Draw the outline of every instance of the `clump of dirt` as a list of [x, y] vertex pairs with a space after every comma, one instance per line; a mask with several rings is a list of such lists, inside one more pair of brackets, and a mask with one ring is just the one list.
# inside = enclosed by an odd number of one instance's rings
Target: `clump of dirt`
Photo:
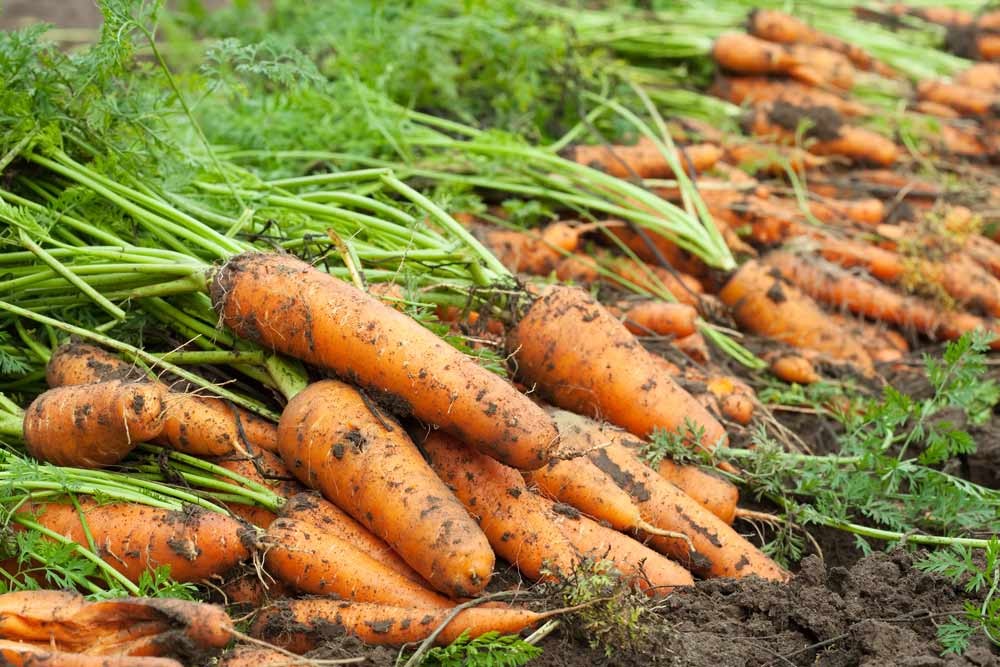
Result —
[[821, 665], [831, 667], [859, 665], [961, 666], [998, 664], [998, 655], [981, 632], [973, 639], [966, 655], [941, 658], [935, 623], [943, 621], [949, 612], [962, 613], [962, 591], [940, 577], [915, 570], [912, 555], [899, 549], [890, 553], [878, 552], [856, 561], [850, 568], [834, 567], [827, 569], [819, 558], [811, 555], [802, 562], [800, 571], [790, 584], [784, 585], [753, 578], [738, 580], [710, 580], [670, 595], [657, 613], [656, 639], [639, 655], [616, 655], [609, 657], [557, 636], [542, 644], [546, 653], [531, 665], [555, 667], [570, 665], [672, 665], [721, 667], [755, 665]]

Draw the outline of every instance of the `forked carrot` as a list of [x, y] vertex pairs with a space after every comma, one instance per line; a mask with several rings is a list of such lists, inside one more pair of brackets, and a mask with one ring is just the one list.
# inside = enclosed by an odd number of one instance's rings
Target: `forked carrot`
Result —
[[214, 306], [223, 320], [236, 334], [351, 379], [382, 396], [393, 396], [397, 405], [426, 422], [445, 428], [488, 454], [517, 467], [529, 469], [543, 465], [556, 441], [555, 429], [538, 407], [503, 379], [485, 369], [410, 318], [340, 280], [290, 256], [249, 252], [232, 258], [216, 272], [211, 287]]
[[58, 387], [42, 393], [25, 410], [23, 422], [23, 437], [29, 453], [35, 458], [58, 465], [94, 468], [115, 464], [125, 458], [137, 444], [150, 441], [163, 432], [166, 391], [158, 385], [117, 380], [92, 385]]
[[699, 445], [710, 449], [727, 438], [724, 428], [669, 376], [650, 361], [651, 356], [627, 330], [605, 309], [582, 290], [554, 285], [531, 304], [508, 336], [507, 344], [516, 361], [519, 375], [526, 381], [538, 386], [540, 393], [556, 405], [583, 414], [603, 417], [644, 438], [656, 429], [678, 430], [689, 420], [703, 430]]
[[387, 567], [337, 535], [307, 522], [282, 518], [271, 524], [264, 539], [266, 552], [266, 566], [270, 573], [302, 592], [315, 595], [336, 596], [342, 599], [393, 605], [447, 608], [453, 605], [451, 601]]
[[[738, 489], [728, 481], [694, 466], [681, 466], [665, 458], [656, 469], [662, 477], [670, 481], [701, 505], [727, 523], [732, 523], [739, 497]], [[622, 445], [638, 453], [646, 444], [623, 430], [567, 411], [553, 408], [549, 410], [559, 429], [562, 446], [566, 451], [585, 456], [611, 444]], [[598, 518], [603, 518], [595, 512], [587, 512]], [[604, 496], [593, 500], [597, 502], [603, 500]], [[579, 507], [583, 512], [588, 510]]]
[[367, 401], [357, 389], [333, 379], [312, 384], [289, 401], [278, 424], [279, 450], [285, 463], [305, 485], [315, 488], [390, 545], [415, 570], [441, 592], [454, 597], [474, 596], [488, 584], [495, 559], [486, 537], [441, 480], [433, 473], [399, 423]]

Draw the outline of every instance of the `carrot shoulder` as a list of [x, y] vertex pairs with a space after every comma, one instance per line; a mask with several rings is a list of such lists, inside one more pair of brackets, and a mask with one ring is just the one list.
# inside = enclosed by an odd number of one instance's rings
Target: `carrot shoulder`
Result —
[[551, 288], [532, 304], [508, 337], [508, 348], [516, 360], [519, 375], [527, 382], [536, 384], [542, 394], [557, 406], [583, 414], [603, 417], [643, 438], [656, 429], [679, 430], [689, 420], [702, 429], [701, 446], [711, 448], [728, 438], [721, 424], [665, 372], [651, 361], [651, 356], [625, 327], [586, 293], [578, 289], [557, 286]]
[[400, 424], [366, 401], [357, 389], [333, 379], [314, 383], [291, 399], [280, 418], [278, 430], [280, 453], [287, 466], [306, 485], [319, 491], [385, 541], [436, 589], [455, 597], [471, 596], [482, 590], [489, 580], [495, 559], [486, 538], [455, 497], [429, 467]]
[[483, 368], [412, 319], [363, 292], [289, 255], [246, 253], [233, 258], [216, 273], [211, 288], [213, 302], [224, 323], [241, 336], [349, 378], [378, 394], [388, 395], [421, 420], [442, 427], [494, 457], [516, 467], [530, 469], [544, 464], [556, 439], [555, 430], [542, 411], [507, 382]]

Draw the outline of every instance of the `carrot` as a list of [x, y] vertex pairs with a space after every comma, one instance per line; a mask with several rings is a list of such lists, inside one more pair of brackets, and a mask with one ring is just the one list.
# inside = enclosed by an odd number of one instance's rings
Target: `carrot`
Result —
[[248, 610], [254, 610], [266, 604], [271, 600], [289, 597], [295, 594], [295, 590], [291, 587], [258, 570], [258, 566], [250, 564], [245, 564], [226, 574], [223, 581], [218, 585], [218, 589], [222, 596], [222, 601], [227, 607], [232, 606]]
[[781, 354], [771, 359], [770, 370], [774, 375], [785, 382], [806, 385], [821, 381], [821, 377], [816, 371], [811, 361], [800, 355]]
[[[378, 604], [321, 599], [284, 600], [260, 613], [251, 630], [251, 635], [296, 653], [302, 654], [322, 644], [329, 636], [331, 629], [373, 645], [398, 645], [422, 641], [446, 621], [451, 611], [437, 608], [397, 607]], [[474, 608], [463, 609], [448, 623], [436, 639], [435, 644], [448, 645], [465, 632], [471, 638], [494, 631], [504, 634], [515, 634], [563, 610], [541, 613], [513, 607]]]
[[[196, 582], [227, 571], [249, 556], [255, 539], [242, 523], [228, 516], [192, 507], [181, 512], [128, 503], [112, 503], [103, 505], [82, 496], [78, 501], [100, 556], [109, 564], [132, 581], [137, 583], [142, 574], [163, 565], [170, 565], [170, 577], [179, 582]], [[25, 503], [16, 514], [83, 545], [89, 544], [80, 517], [74, 505], [57, 503]]]
[[817, 85], [823, 82], [822, 74], [808, 66], [783, 46], [759, 39], [743, 33], [729, 32], [719, 36], [713, 45], [712, 57], [721, 68], [735, 73], [760, 75], [769, 74], [785, 74], [811, 85]]
[[825, 165], [825, 160], [798, 147], [764, 144], [756, 142], [748, 141], [742, 143], [727, 145], [726, 161], [730, 164], [779, 176], [785, 175], [786, 165], [799, 175]]
[[695, 363], [706, 364], [711, 361], [710, 353], [708, 347], [707, 342], [700, 332], [696, 332], [691, 335], [674, 340], [672, 345]]
[[[267, 451], [261, 451], [251, 458], [219, 460], [215, 463], [252, 481], [267, 487], [282, 498], [287, 498], [304, 491], [304, 487], [299, 483], [276, 455]], [[271, 511], [260, 506], [237, 503], [225, 503], [228, 510], [251, 524], [266, 529], [277, 516]]]
[[749, 115], [745, 130], [756, 136], [770, 137], [782, 143], [793, 144], [797, 141], [800, 124], [813, 124], [803, 134], [804, 138], [814, 140], [805, 145], [809, 152], [818, 155], [838, 155], [858, 161], [884, 166], [891, 165], [897, 159], [899, 151], [895, 143], [881, 135], [866, 129], [847, 125], [834, 110], [814, 107], [800, 107], [779, 101], [766, 105], [761, 105]]
[[709, 449], [727, 440], [724, 428], [667, 374], [653, 366], [650, 355], [627, 330], [610, 313], [582, 290], [554, 285], [534, 301], [508, 336], [508, 349], [516, 361], [519, 375], [527, 382], [537, 384], [541, 394], [560, 407], [584, 414], [603, 417], [644, 438], [655, 429], [677, 430], [690, 420], [704, 430], [699, 445]]
[[644, 234], [640, 234], [632, 227], [622, 221], [605, 221], [604, 225], [606, 230], [636, 254], [643, 261], [656, 265], [659, 261], [658, 254], [671, 266], [675, 267], [680, 273], [688, 274], [695, 278], [703, 277], [707, 272], [707, 267], [702, 261], [692, 254], [678, 246], [661, 235], [644, 229]]
[[630, 449], [618, 444], [611, 444], [588, 454], [593, 462], [630, 494], [645, 519], [656, 527], [686, 535], [693, 547], [693, 552], [686, 542], [670, 537], [650, 536], [646, 542], [656, 549], [674, 558], [695, 572], [714, 577], [742, 577], [755, 574], [763, 578], [783, 581], [789, 578], [789, 574], [738, 534], [728, 525], [640, 461]]
[[973, 234], [966, 239], [963, 245], [963, 251], [971, 258], [981, 266], [989, 271], [996, 277], [1000, 278], [1000, 244], [998, 242], [977, 234]]
[[835, 93], [793, 80], [776, 79], [765, 76], [739, 76], [733, 77], [717, 76], [708, 92], [712, 95], [738, 105], [746, 104], [753, 105], [778, 101], [782, 101], [800, 106], [821, 107], [829, 107], [846, 116], [864, 116], [872, 114], [872, 109], [860, 103], [846, 99]]
[[810, 201], [808, 204], [810, 212], [818, 219], [824, 222], [835, 223], [841, 218], [867, 226], [876, 226], [884, 220], [886, 212], [886, 208], [882, 201], [876, 198], [867, 198], [852, 200], [841, 200], [826, 198], [822, 201]]
[[47, 646], [4, 640], [0, 640], [0, 661], [6, 667], [182, 667], [181, 663], [173, 659], [156, 657], [112, 656], [99, 656], [57, 651]]
[[955, 76], [954, 79], [957, 84], [976, 89], [994, 93], [1000, 93], [1000, 64], [994, 63], [975, 63]]
[[257, 667], [276, 666], [289, 667], [294, 664], [287, 654], [276, 649], [264, 648], [249, 646], [239, 646], [223, 655], [217, 663], [218, 667]]
[[924, 259], [908, 259], [897, 253], [856, 241], [830, 238], [822, 239], [820, 248], [822, 255], [827, 259], [845, 267], [861, 267], [880, 280], [892, 283], [905, 283], [914, 278], [924, 284], [939, 286], [960, 305], [980, 309], [993, 316], [1000, 316], [1000, 281], [966, 255], [959, 253], [951, 253], [941, 262]]
[[972, 24], [975, 20], [974, 14], [965, 10], [943, 6], [939, 7], [909, 7], [901, 3], [896, 3], [889, 9], [898, 15], [907, 14], [918, 17], [925, 21], [945, 26], [962, 26]]
[[317, 595], [332, 595], [344, 599], [393, 605], [447, 608], [453, 604], [446, 598], [397, 573], [338, 536], [306, 522], [283, 518], [272, 522], [264, 539], [266, 546], [266, 563], [268, 571], [286, 583], [305, 593]]
[[821, 310], [814, 301], [801, 291], [783, 280], [781, 274], [754, 259], [743, 264], [719, 293], [720, 299], [726, 304], [741, 327], [796, 347], [817, 351], [835, 360], [851, 364], [864, 374], [871, 375], [874, 371], [873, 363], [860, 341], [851, 336]]
[[[979, 328], [1000, 332], [996, 325], [968, 313], [944, 311], [923, 300], [904, 296], [886, 287], [853, 275], [841, 268], [814, 261], [808, 261], [787, 252], [772, 252], [765, 259], [766, 264], [780, 271], [782, 275], [812, 297], [834, 307], [844, 307], [856, 314], [904, 327], [911, 327], [933, 338], [957, 339], [963, 333]], [[1000, 338], [992, 343], [993, 349], [1000, 349]]]
[[988, 61], [995, 61], [1000, 60], [1000, 35], [988, 33], [980, 33], [975, 36], [975, 51], [980, 59]]
[[224, 323], [238, 335], [352, 379], [379, 394], [395, 397], [395, 402], [425, 422], [441, 426], [488, 454], [517, 467], [529, 469], [543, 465], [556, 441], [555, 429], [538, 407], [501, 378], [483, 368], [413, 320], [349, 285], [289, 255], [246, 253], [233, 258], [215, 274], [211, 288], [213, 302]]
[[497, 554], [516, 567], [526, 577], [535, 580], [570, 574], [576, 567], [578, 555], [573, 545], [556, 527], [555, 516], [551, 511], [551, 503], [529, 491], [518, 472], [488, 457], [482, 455], [440, 432], [431, 432], [420, 445], [435, 471], [461, 501], [477, 522]]
[[[694, 500], [727, 523], [731, 523], [735, 514], [739, 493], [734, 485], [719, 477], [694, 466], [682, 466], [664, 459], [657, 469], [660, 475], [677, 486]], [[559, 429], [562, 445], [566, 450], [583, 456], [611, 444], [623, 445], [637, 452], [643, 448], [646, 443], [615, 427], [567, 411], [551, 408], [549, 411]], [[597, 514], [589, 512], [595, 517], [608, 519]], [[606, 496], [611, 499], [611, 491]]]
[[987, 134], [983, 134], [978, 127], [970, 127], [958, 124], [942, 123], [940, 127], [940, 134], [932, 137], [931, 141], [940, 152], [970, 157], [987, 158], [995, 154], [997, 150], [991, 136]]
[[317, 492], [308, 491], [290, 497], [281, 509], [281, 516], [309, 523], [348, 542], [375, 560], [399, 574], [419, 583], [423, 584], [425, 580], [415, 571], [387, 544], [335, 505], [326, 500]]
[[[818, 74], [819, 81], [814, 85], [832, 86], [843, 91], [850, 91], [853, 86], [855, 75], [854, 67], [846, 56], [833, 50], [820, 46], [796, 43], [787, 46], [793, 58], [805, 64], [805, 68], [812, 70], [810, 76]], [[803, 79], [802, 75], [796, 76], [794, 69], [791, 75], [796, 78]]]
[[578, 248], [581, 231], [565, 222], [555, 222], [538, 231], [523, 231], [480, 227], [475, 229], [476, 233], [507, 268], [516, 273], [528, 273], [534, 275], [546, 275], [552, 272], [556, 264], [564, 257], [564, 252], [572, 252]]
[[476, 594], [489, 582], [495, 558], [485, 537], [461, 505], [429, 467], [397, 421], [377, 411], [355, 388], [332, 379], [313, 383], [289, 401], [279, 423], [279, 448], [284, 461], [304, 484], [317, 489], [379, 537], [385, 540], [407, 563], [438, 590], [456, 598]]
[[164, 656], [193, 657], [197, 653], [222, 649], [232, 638], [232, 622], [221, 607], [202, 603], [163, 598], [118, 598], [92, 602], [75, 593], [58, 591], [33, 590], [7, 593], [0, 597], [0, 638], [41, 645], [51, 650], [107, 656]]
[[830, 313], [831, 317], [836, 321], [847, 331], [858, 339], [875, 362], [888, 362], [900, 360], [909, 352], [909, 346], [904, 337], [897, 332], [884, 326], [870, 323], [865, 320], [835, 313]]
[[873, 58], [861, 48], [812, 28], [797, 18], [780, 11], [756, 8], [748, 15], [747, 28], [749, 33], [759, 38], [778, 43], [800, 43], [824, 47], [843, 54], [857, 67], [867, 70], [873, 69], [875, 64]]
[[[182, 392], [170, 392], [166, 399], [163, 431], [153, 442], [196, 456], [224, 456], [235, 452], [245, 454], [248, 447], [276, 451], [276, 429], [273, 423], [218, 398], [198, 396]], [[55, 350], [46, 368], [46, 380], [50, 387], [90, 384], [117, 379], [139, 381], [148, 380], [137, 367], [102, 349], [91, 345], [70, 341]]]
[[595, 268], [595, 263], [623, 279], [649, 290], [667, 290], [681, 303], [697, 306], [699, 302], [699, 297], [704, 291], [702, 284], [695, 278], [677, 271], [671, 271], [659, 266], [637, 262], [629, 257], [617, 256], [601, 251], [597, 251], [589, 255], [575, 254], [563, 259], [556, 267], [556, 277], [561, 281], [572, 281], [588, 284], [606, 279]]
[[746, 427], [751, 421], [755, 410], [752, 391], [748, 393], [749, 387], [735, 378], [728, 376], [715, 376], [709, 379], [707, 386], [710, 393], [718, 400], [720, 412], [724, 417]]
[[1000, 107], [1000, 101], [995, 94], [960, 84], [937, 80], [939, 81], [922, 81], [917, 84], [917, 91], [918, 99], [945, 105], [965, 115], [981, 116], [995, 114]]
[[628, 330], [637, 336], [646, 335], [672, 336], [679, 338], [694, 334], [697, 330], [697, 310], [691, 306], [686, 304], [661, 301], [645, 300], [634, 302], [620, 302], [617, 306], [610, 309], [612, 313], [621, 313], [622, 320]]
[[35, 458], [59, 465], [95, 468], [117, 463], [126, 457], [137, 444], [155, 438], [163, 429], [165, 393], [162, 387], [148, 384], [113, 380], [93, 385], [60, 387], [46, 391], [35, 399], [25, 411], [23, 423], [24, 440], [30, 454]]
[[[572, 148], [568, 157], [574, 161], [600, 170], [620, 178], [673, 178], [674, 173], [667, 159], [653, 141], [644, 135], [633, 145], [579, 145]], [[678, 159], [686, 171], [692, 168], [697, 172], [708, 170], [722, 157], [722, 150], [710, 142], [678, 147]]]

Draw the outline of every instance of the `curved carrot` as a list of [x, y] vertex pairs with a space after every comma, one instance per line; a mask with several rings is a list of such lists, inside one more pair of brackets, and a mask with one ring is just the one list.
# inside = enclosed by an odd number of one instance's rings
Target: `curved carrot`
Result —
[[399, 423], [369, 404], [355, 388], [334, 380], [315, 382], [290, 400], [279, 422], [279, 448], [284, 461], [305, 485], [315, 488], [384, 540], [408, 563], [438, 590], [455, 597], [471, 596], [483, 589], [489, 581], [494, 563], [493, 553], [485, 537], [463, 507], [428, 466]]
[[670, 537], [649, 536], [646, 542], [658, 550], [669, 555], [696, 572], [715, 577], [742, 577], [754, 574], [769, 579], [785, 581], [790, 575], [716, 516], [704, 508], [672, 484], [659, 476], [637, 458], [634, 452], [620, 444], [610, 444], [589, 454], [592, 461], [632, 496], [644, 518], [650, 523], [662, 529], [685, 535], [693, 546], [693, 552], [686, 542]]
[[742, 327], [796, 347], [818, 351], [835, 360], [852, 364], [862, 373], [871, 374], [875, 371], [872, 361], [862, 344], [828, 317], [810, 298], [781, 278], [781, 274], [755, 260], [750, 260], [741, 266], [719, 293], [722, 302], [729, 306], [735, 319]]
[[[250, 549], [255, 546], [255, 538], [241, 522], [228, 516], [193, 507], [182, 512], [129, 503], [113, 503], [101, 505], [87, 498], [79, 497], [83, 515], [101, 557], [104, 561], [136, 583], [142, 574], [164, 565], [170, 566], [170, 577], [179, 582], [197, 582], [228, 571], [250, 555]], [[80, 517], [74, 505], [57, 503], [27, 503], [18, 510], [18, 515], [23, 515], [81, 545], [89, 544]]]
[[163, 429], [166, 392], [161, 386], [118, 380], [93, 385], [57, 387], [38, 396], [25, 411], [23, 422], [23, 437], [29, 453], [35, 458], [59, 465], [94, 468], [118, 463], [128, 455], [137, 444], [155, 438]]
[[302, 592], [317, 595], [333, 595], [343, 599], [392, 605], [448, 608], [454, 604], [448, 599], [395, 572], [336, 535], [306, 522], [283, 518], [272, 522], [265, 537], [266, 563], [269, 572]]
[[657, 429], [678, 430], [689, 420], [704, 431], [699, 444], [710, 449], [727, 438], [724, 428], [667, 374], [650, 362], [650, 355], [612, 315], [586, 293], [578, 289], [554, 286], [532, 304], [508, 337], [508, 348], [516, 360], [519, 375], [528, 382], [537, 384], [541, 393], [558, 406], [584, 414], [603, 417], [643, 437]]
[[[170, 392], [167, 396], [163, 432], [154, 442], [197, 456], [225, 456], [234, 452], [247, 453], [246, 445], [270, 451], [276, 451], [276, 428], [274, 424], [248, 411], [214, 397], [204, 397], [182, 392]], [[90, 384], [116, 379], [128, 379], [136, 381], [149, 381], [139, 369], [105, 350], [88, 344], [71, 341], [56, 348], [46, 368], [46, 380], [50, 387]], [[156, 385], [168, 388], [157, 381]]]
[[518, 472], [465, 446], [440, 432], [433, 432], [420, 444], [433, 469], [462, 502], [479, 524], [497, 554], [517, 567], [519, 571], [532, 580], [547, 578], [552, 575], [569, 575], [576, 567], [578, 555], [569, 540], [558, 531], [550, 506], [544, 499], [530, 492]]
[[414, 570], [387, 544], [368, 530], [349, 515], [315, 491], [306, 491], [289, 498], [281, 509], [281, 516], [307, 522], [348, 542], [372, 558], [399, 574], [419, 583], [424, 583], [424, 579]]
[[[964, 312], [943, 311], [922, 300], [904, 296], [887, 287], [853, 275], [840, 268], [814, 260], [806, 261], [788, 252], [772, 252], [765, 259], [766, 264], [780, 271], [785, 278], [816, 299], [835, 307], [846, 307], [850, 312], [904, 327], [912, 327], [929, 336], [956, 340], [963, 333], [979, 328], [999, 332], [1000, 328], [994, 323]], [[1000, 338], [990, 345], [995, 349], [1000, 349]]]
[[[732, 523], [740, 494], [737, 487], [725, 480], [695, 466], [680, 466], [665, 458], [657, 468], [660, 475], [674, 484], [701, 505], [727, 523]], [[562, 445], [566, 451], [579, 454], [583, 457], [611, 444], [623, 445], [636, 452], [642, 449], [646, 443], [615, 427], [568, 411], [550, 408], [549, 412], [559, 429]], [[597, 514], [593, 512], [594, 517], [603, 518]]]
[[[331, 628], [374, 645], [399, 645], [423, 640], [445, 621], [452, 611], [433, 608], [407, 608], [368, 603], [348, 602], [325, 599], [283, 600], [259, 614], [251, 630], [253, 636], [296, 653], [306, 653], [324, 642]], [[561, 611], [542, 613], [511, 607], [473, 608], [460, 611], [437, 637], [435, 644], [448, 645], [465, 632], [471, 638], [493, 631], [503, 634], [517, 633]]]
[[224, 323], [241, 336], [357, 381], [380, 395], [393, 397], [396, 403], [425, 422], [441, 426], [490, 455], [517, 467], [529, 469], [543, 465], [556, 441], [555, 430], [542, 411], [506, 381], [483, 368], [413, 320], [349, 285], [293, 257], [275, 254], [246, 253], [233, 258], [216, 273], [211, 286], [213, 302]]

